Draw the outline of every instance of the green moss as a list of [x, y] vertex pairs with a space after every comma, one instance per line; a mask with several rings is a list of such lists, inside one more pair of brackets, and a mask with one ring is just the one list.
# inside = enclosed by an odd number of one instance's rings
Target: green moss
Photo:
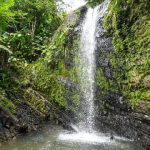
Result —
[[80, 92], [76, 90], [74, 90], [72, 97], [72, 99], [75, 105], [79, 108], [80, 104]]
[[105, 75], [103, 69], [99, 68], [98, 70], [97, 68], [96, 75], [96, 83], [99, 88], [100, 88], [101, 92], [101, 96], [106, 96], [110, 93], [108, 92], [111, 91], [116, 93], [120, 90], [118, 90], [118, 86], [117, 86], [115, 81], [111, 79], [108, 79]]
[[[64, 85], [58, 80], [61, 79], [75, 82], [76, 83], [78, 82], [78, 78], [77, 78], [75, 62], [77, 58], [77, 53], [79, 46], [79, 35], [75, 33], [73, 31], [75, 23], [72, 23], [72, 27], [68, 26], [67, 27], [65, 23], [58, 29], [54, 36], [50, 41], [50, 46], [49, 44], [43, 53], [44, 57], [34, 62], [29, 65], [27, 65], [23, 76], [22, 77], [24, 85], [25, 86], [29, 85], [34, 89], [43, 93], [47, 99], [51, 102], [55, 102], [61, 107], [68, 108], [68, 104], [66, 95], [67, 91], [65, 85]], [[75, 92], [74, 92], [71, 97], [72, 101], [77, 105], [79, 105], [79, 96], [80, 95]], [[37, 105], [36, 98], [32, 95], [29, 102], [33, 104]], [[38, 108], [38, 110], [42, 111], [43, 107], [44, 106], [38, 105], [42, 108]]]
[[[110, 58], [111, 64], [113, 68], [114, 74], [119, 86], [120, 86], [121, 91], [124, 91], [124, 95], [129, 99], [133, 107], [137, 106], [138, 101], [149, 100], [148, 93], [150, 89], [149, 84], [149, 80], [150, 70], [149, 72], [150, 64], [150, 59], [149, 61], [150, 55], [150, 23], [149, 10], [150, 4], [149, 0], [138, 0], [140, 1], [132, 0], [127, 1], [123, 0], [112, 0], [109, 6], [109, 10], [105, 18], [105, 27], [113, 36], [113, 44], [115, 48], [114, 53], [110, 54]], [[117, 69], [119, 66], [120, 70]]]
[[0, 95], [0, 106], [4, 108], [9, 112], [13, 114], [16, 114], [16, 107], [11, 100], [7, 99], [4, 94], [4, 92], [3, 94], [1, 90]]
[[24, 97], [27, 103], [31, 105], [33, 107], [38, 111], [44, 114], [46, 114], [46, 108], [45, 110], [46, 105], [45, 100], [39, 93], [30, 88], [28, 89], [24, 92]]
[[[67, 19], [62, 24], [55, 33], [53, 37], [49, 38], [49, 42], [47, 38], [43, 41], [40, 35], [38, 38], [41, 44], [41, 42], [45, 45], [34, 45], [37, 46], [36, 50], [36, 54], [31, 52], [34, 57], [30, 58], [30, 61], [27, 62], [23, 55], [20, 53], [18, 53], [19, 57], [17, 57], [13, 54], [9, 59], [10, 62], [8, 62], [0, 73], [0, 90], [3, 89], [3, 91], [9, 93], [8, 97], [4, 96], [0, 93], [0, 105], [6, 109], [10, 112], [14, 114], [17, 106], [25, 101], [27, 103], [37, 111], [41, 113], [42, 115], [47, 113], [46, 106], [47, 102], [51, 104], [52, 103], [56, 103], [60, 109], [61, 108], [68, 109], [68, 102], [66, 94], [67, 90], [65, 85], [58, 80], [63, 79], [67, 81], [70, 81], [76, 84], [79, 82], [77, 77], [75, 64], [77, 60], [77, 52], [79, 48], [79, 33], [74, 31], [75, 27], [79, 24], [81, 15], [81, 9], [78, 9], [74, 14]], [[70, 99], [78, 108], [80, 101], [80, 93], [76, 90], [71, 91]], [[11, 100], [9, 99], [13, 99], [13, 103]]]
[[107, 91], [109, 88], [109, 83], [107, 79], [104, 74], [103, 70], [102, 69], [98, 69], [96, 72], [96, 82], [97, 86], [99, 86], [102, 90], [103, 91]]

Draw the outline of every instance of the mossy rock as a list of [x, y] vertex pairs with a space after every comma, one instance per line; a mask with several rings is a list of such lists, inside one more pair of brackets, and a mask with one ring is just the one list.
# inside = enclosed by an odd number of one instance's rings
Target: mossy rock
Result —
[[[147, 93], [150, 91], [149, 80], [150, 71], [149, 73], [150, 63], [149, 59], [150, 57], [150, 29], [150, 24], [149, 19], [150, 21], [149, 13], [150, 1], [146, 0], [142, 0], [138, 1], [133, 0], [127, 1], [123, 0], [112, 0], [110, 3], [108, 12], [105, 18], [105, 26], [106, 30], [110, 32], [113, 37], [113, 44], [115, 48], [114, 53], [110, 54], [111, 65], [112, 65], [116, 80], [121, 85], [120, 87], [124, 94], [129, 100], [134, 109], [136, 107], [139, 101], [149, 101], [149, 97]], [[123, 69], [121, 71], [117, 70], [118, 66]]]

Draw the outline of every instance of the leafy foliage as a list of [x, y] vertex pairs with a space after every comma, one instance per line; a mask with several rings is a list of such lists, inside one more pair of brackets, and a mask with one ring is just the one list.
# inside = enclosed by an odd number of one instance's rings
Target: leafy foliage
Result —
[[91, 4], [89, 5], [93, 7], [99, 4], [105, 0], [88, 0], [88, 3]]
[[[45, 104], [39, 101], [38, 97], [34, 93], [28, 93], [28, 87], [31, 87], [35, 89], [40, 90], [43, 94], [48, 95], [47, 98], [57, 102], [59, 104], [64, 106], [65, 101], [61, 93], [63, 90], [56, 77], [51, 68], [46, 68], [44, 61], [47, 62], [42, 58], [45, 54], [45, 50], [51, 41], [50, 39], [52, 38], [55, 32], [61, 24], [64, 18], [57, 11], [54, 0], [17, 0], [2, 0], [0, 3], [0, 18], [1, 22], [0, 27], [0, 89], [9, 95], [6, 94], [3, 99], [0, 96], [0, 105], [5, 108], [7, 108], [14, 113], [16, 104], [15, 104], [10, 100], [9, 94], [15, 95], [14, 97], [19, 97], [23, 102], [25, 97], [26, 101], [34, 106], [34, 104], [39, 105], [35, 108], [39, 111], [43, 113]], [[61, 35], [59, 40], [56, 43], [60, 43], [63, 37]], [[37, 73], [37, 78], [35, 78], [34, 73], [34, 69]], [[62, 48], [58, 50], [63, 52]], [[50, 84], [52, 86], [49, 88]], [[13, 101], [18, 101], [17, 99]]]
[[[46, 47], [43, 45], [47, 43], [49, 38], [53, 35], [55, 31], [59, 26], [61, 22], [61, 18], [58, 16], [57, 11], [55, 4], [53, 0], [43, 0], [45, 1], [35, 0], [30, 1], [28, 0], [8, 0], [10, 1], [5, 1], [0, 5], [4, 8], [2, 9], [1, 7], [0, 14], [2, 17], [3, 15], [2, 21], [8, 24], [7, 30], [3, 30], [3, 34], [1, 36], [0, 40], [2, 44], [11, 49], [13, 52], [14, 57], [18, 57], [30, 62], [36, 60], [40, 55], [41, 57], [42, 50]], [[4, 26], [3, 23], [1, 28]], [[10, 18], [11, 15], [11, 20]]]
[[[66, 97], [67, 93], [66, 86], [59, 82], [61, 79], [66, 80], [72, 80], [76, 81], [75, 67], [67, 65], [67, 60], [70, 59], [70, 56], [75, 55], [72, 49], [73, 45], [73, 42], [68, 43], [71, 34], [69, 26], [71, 25], [61, 24], [65, 16], [61, 16], [57, 11], [55, 4], [53, 0], [31, 0], [33, 1], [25, 0], [14, 0], [14, 4], [9, 11], [14, 12], [14, 16], [12, 16], [12, 20], [9, 20], [7, 28], [5, 28], [0, 36], [1, 48], [0, 46], [2, 61], [0, 71], [0, 86], [4, 92], [9, 93], [6, 97], [11, 93], [14, 97], [15, 106], [20, 102], [25, 102], [33, 107], [42, 114], [45, 114], [46, 112], [45, 108], [47, 103], [55, 102], [59, 107], [68, 109], [68, 103]], [[79, 106], [79, 95], [77, 90], [72, 95], [72, 102]], [[11, 96], [7, 98], [9, 100]]]
[[[150, 54], [150, 23], [149, 10], [150, 4], [149, 0], [138, 0], [140, 1], [132, 0], [127, 1], [123, 0], [112, 0], [110, 4], [108, 13], [105, 18], [105, 28], [113, 34], [113, 44], [115, 48], [114, 54], [110, 55], [111, 63], [112, 67], [115, 72], [115, 77], [117, 80], [121, 90], [124, 91], [124, 95], [130, 100], [134, 109], [136, 107], [139, 101], [149, 101], [150, 99], [149, 95], [150, 89], [149, 75], [150, 75], [149, 69], [150, 65], [150, 60], [149, 62]], [[116, 68], [120, 67], [121, 71]]]
[[13, 114], [17, 113], [16, 112], [16, 106], [12, 103], [14, 102], [12, 102], [8, 99], [6, 98], [5, 93], [0, 87], [0, 106], [4, 108], [8, 111], [12, 113]]
[[9, 20], [11, 20], [14, 15], [14, 14], [10, 9], [13, 5], [14, 7], [14, 0], [1, 0], [0, 3], [0, 21], [1, 19], [0, 28], [0, 32], [2, 32], [2, 30], [6, 28], [8, 24]]

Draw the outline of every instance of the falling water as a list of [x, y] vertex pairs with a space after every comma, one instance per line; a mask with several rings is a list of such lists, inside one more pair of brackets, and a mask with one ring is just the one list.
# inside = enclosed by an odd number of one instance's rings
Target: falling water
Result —
[[95, 58], [96, 38], [96, 31], [99, 18], [104, 16], [104, 12], [105, 13], [107, 8], [108, 0], [107, 0], [102, 4], [94, 8], [89, 8], [87, 12], [84, 20], [82, 25], [81, 40], [81, 44], [79, 54], [79, 67], [78, 74], [80, 81], [81, 86], [81, 90], [83, 97], [81, 112], [83, 112], [82, 114], [81, 121], [79, 127], [85, 130], [92, 131], [94, 127], [94, 118], [95, 114], [94, 99], [94, 95], [95, 91], [94, 87], [95, 81], [95, 66], [96, 66], [95, 62]]
[[99, 7], [98, 5], [95, 9], [89, 8], [85, 17], [85, 19], [82, 25], [81, 42], [81, 44], [79, 54], [79, 67], [78, 74], [80, 81], [81, 86], [81, 90], [83, 97], [82, 108], [82, 112], [84, 112], [81, 119], [80, 126], [81, 127], [85, 129], [91, 130], [93, 129], [94, 121], [94, 113], [95, 115], [94, 108], [94, 86], [95, 66], [95, 48], [96, 44], [95, 33], [97, 25], [99, 12]]
[[95, 108], [94, 104], [95, 82], [95, 72], [96, 66], [95, 55], [96, 43], [97, 45], [96, 38], [96, 33], [99, 19], [103, 17], [106, 12], [109, 1], [110, 0], [105, 0], [102, 4], [94, 8], [88, 8], [87, 12], [83, 21], [81, 28], [80, 47], [78, 54], [78, 64], [77, 62], [78, 70], [78, 75], [80, 83], [82, 99], [81, 106], [80, 116], [80, 120], [78, 124], [76, 125], [72, 125], [72, 127], [76, 132], [77, 133], [67, 134], [60, 134], [59, 136], [59, 140], [79, 142], [78, 141], [85, 143], [83, 142], [92, 143], [110, 143], [113, 141], [110, 141], [110, 137], [98, 132], [94, 129], [94, 124]]

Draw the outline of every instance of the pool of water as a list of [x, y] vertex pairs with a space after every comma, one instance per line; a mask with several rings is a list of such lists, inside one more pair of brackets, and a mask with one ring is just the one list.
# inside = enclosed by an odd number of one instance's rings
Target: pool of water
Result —
[[95, 133], [84, 133], [86, 132], [75, 133], [68, 131], [62, 129], [57, 127], [57, 128], [46, 126], [45, 128], [38, 132], [29, 134], [28, 135], [20, 136], [16, 139], [6, 143], [0, 146], [0, 150], [144, 150], [144, 149], [132, 141], [127, 139], [115, 136], [113, 140], [111, 140], [109, 134]]

